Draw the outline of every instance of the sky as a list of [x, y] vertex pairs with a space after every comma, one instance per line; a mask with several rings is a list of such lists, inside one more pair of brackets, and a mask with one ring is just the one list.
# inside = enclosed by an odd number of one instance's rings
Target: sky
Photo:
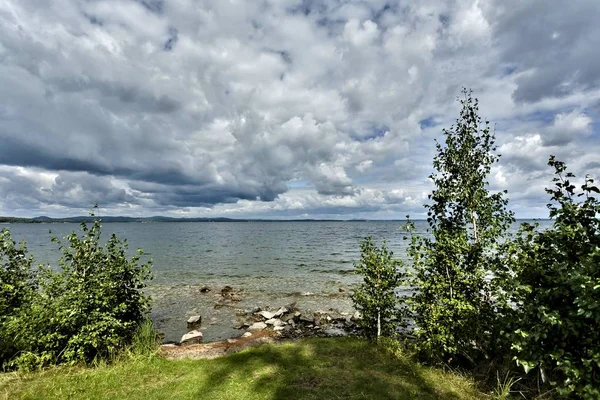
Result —
[[600, 0], [493, 0], [346, 1], [342, 0], [0, 0], [0, 216], [69, 216], [86, 214], [96, 202], [102, 215], [257, 218], [389, 219], [424, 216], [436, 139], [443, 140], [442, 130], [454, 124], [461, 106], [455, 101], [465, 86], [480, 100], [480, 115], [493, 124], [501, 158], [489, 176], [490, 191], [507, 190], [511, 209], [521, 218], [547, 216], [545, 187], [551, 186], [552, 171], [546, 164], [551, 154], [566, 162], [572, 173], [600, 178], [600, 15]]

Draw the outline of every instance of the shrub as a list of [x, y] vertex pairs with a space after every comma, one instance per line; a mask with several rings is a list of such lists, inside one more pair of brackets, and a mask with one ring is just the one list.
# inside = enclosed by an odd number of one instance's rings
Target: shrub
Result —
[[401, 261], [393, 259], [393, 253], [388, 250], [385, 242], [378, 248], [371, 238], [366, 238], [361, 244], [361, 258], [359, 263], [355, 264], [355, 272], [363, 276], [363, 281], [353, 293], [352, 298], [355, 308], [363, 314], [359, 323], [365, 335], [370, 338], [378, 338], [382, 336], [391, 336], [395, 334], [400, 320], [400, 310], [396, 307], [397, 303], [395, 290], [400, 284], [403, 275], [398, 268], [402, 266]]
[[25, 243], [21, 243], [18, 247], [7, 229], [0, 232], [0, 367], [6, 359], [12, 356], [16, 350], [13, 345], [6, 327], [7, 320], [15, 315], [23, 308], [29, 307], [36, 290], [36, 276], [32, 268], [33, 258], [27, 255], [27, 249]]
[[132, 342], [139, 325], [146, 319], [149, 308], [149, 298], [141, 292], [150, 276], [150, 263], [140, 264], [141, 249], [135, 257], [127, 258], [127, 244], [113, 234], [103, 246], [100, 242], [101, 225], [98, 219], [89, 228], [85, 222], [81, 224], [81, 237], [74, 232], [66, 237], [66, 243], [53, 239], [59, 244], [62, 256], [59, 261], [60, 271], [43, 270], [39, 280], [40, 291], [30, 307], [22, 310], [5, 324], [16, 347], [21, 351], [9, 362], [9, 366], [30, 369], [58, 363], [63, 364], [88, 363], [96, 358], [109, 359]]
[[507, 201], [503, 193], [489, 193], [487, 180], [491, 167], [500, 158], [495, 153], [495, 138], [487, 122], [483, 123], [478, 114], [478, 101], [471, 98], [471, 92], [464, 89], [465, 98], [460, 101], [462, 108], [457, 124], [449, 130], [444, 130], [445, 146], [436, 142], [437, 153], [432, 163], [438, 172], [429, 176], [436, 187], [429, 196], [431, 203], [426, 205], [432, 238], [413, 236], [408, 252], [413, 261], [413, 271], [408, 278], [414, 290], [412, 298], [403, 299], [410, 305], [416, 327], [417, 345], [424, 355], [432, 359], [448, 362], [459, 357], [464, 360], [475, 361], [477, 357], [487, 356], [494, 341], [497, 309], [493, 301], [500, 291], [492, 277], [494, 271], [500, 263], [498, 248], [504, 234], [514, 219], [512, 213], [506, 210]]
[[579, 193], [571, 182], [576, 176], [566, 172], [565, 164], [551, 157], [548, 164], [555, 169], [554, 188], [545, 190], [551, 195], [550, 216], [554, 221], [552, 228], [539, 232], [532, 225], [524, 224], [519, 237], [512, 246], [511, 255], [514, 262], [516, 287], [513, 301], [517, 306], [516, 326], [512, 336], [515, 360], [528, 371], [537, 368], [543, 378], [549, 380], [560, 394], [587, 399], [600, 399], [600, 202], [592, 195], [600, 192], [593, 184], [593, 180], [587, 177]]

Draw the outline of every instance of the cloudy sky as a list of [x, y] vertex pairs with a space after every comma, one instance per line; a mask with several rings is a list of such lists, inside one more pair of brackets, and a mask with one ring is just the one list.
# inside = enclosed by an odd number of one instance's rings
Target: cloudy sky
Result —
[[546, 163], [550, 153], [567, 162], [573, 173], [600, 176], [600, 6], [599, 0], [548, 1], [494, 0], [343, 1], [339, 0], [0, 0], [0, 216], [81, 215], [97, 202], [103, 214], [285, 218], [399, 218], [408, 213], [419, 217], [427, 197], [435, 138], [458, 117], [459, 106], [455, 100], [462, 86], [471, 87], [480, 101], [481, 114], [495, 124], [501, 159], [489, 178], [492, 190], [508, 189], [512, 208], [519, 217], [546, 217], [544, 189], [552, 178]]

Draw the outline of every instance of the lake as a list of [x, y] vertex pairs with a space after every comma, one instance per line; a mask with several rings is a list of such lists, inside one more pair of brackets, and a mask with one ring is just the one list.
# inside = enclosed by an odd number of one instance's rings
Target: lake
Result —
[[[206, 341], [218, 340], [241, 334], [234, 327], [239, 324], [237, 312], [258, 307], [278, 307], [295, 302], [303, 310], [317, 311], [333, 308], [343, 312], [353, 312], [349, 294], [353, 285], [359, 281], [359, 277], [353, 274], [353, 265], [360, 257], [359, 243], [363, 238], [370, 236], [379, 241], [385, 238], [390, 249], [400, 258], [405, 258], [408, 242], [402, 221], [302, 222], [188, 222], [104, 223], [102, 236], [115, 232], [118, 237], [127, 239], [132, 254], [138, 247], [144, 249], [154, 261], [153, 270], [154, 277], [147, 290], [153, 299], [152, 319], [167, 341], [178, 341], [186, 331], [186, 320], [190, 315], [201, 314], [203, 319], [202, 330]], [[60, 255], [56, 244], [49, 241], [52, 236], [62, 237], [79, 228], [79, 224], [9, 224], [1, 226], [9, 228], [16, 241], [25, 240], [36, 262], [55, 266]], [[241, 292], [242, 301], [222, 306], [220, 291], [226, 284]], [[428, 234], [426, 221], [415, 221], [417, 234]], [[200, 289], [206, 286], [212, 289], [209, 293], [201, 293]], [[542, 228], [549, 225], [550, 221], [540, 221]]]

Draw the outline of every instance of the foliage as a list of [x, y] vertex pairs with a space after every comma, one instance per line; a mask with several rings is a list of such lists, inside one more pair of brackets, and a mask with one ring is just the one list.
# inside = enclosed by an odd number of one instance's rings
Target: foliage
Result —
[[388, 250], [385, 242], [379, 248], [369, 236], [361, 244], [361, 258], [359, 263], [355, 264], [355, 272], [363, 276], [363, 281], [353, 293], [352, 298], [355, 308], [362, 313], [362, 317], [358, 322], [368, 338], [378, 338], [382, 336], [391, 336], [395, 334], [397, 325], [400, 318], [400, 310], [396, 307], [397, 303], [395, 290], [399, 285], [403, 276], [399, 269], [402, 265], [401, 261], [393, 259], [393, 252]]
[[548, 164], [555, 169], [554, 188], [545, 190], [551, 196], [550, 215], [554, 220], [553, 227], [539, 233], [534, 226], [525, 224], [519, 236], [511, 248], [511, 258], [514, 262], [516, 289], [513, 299], [518, 311], [514, 333], [512, 337], [516, 362], [527, 370], [538, 369], [542, 377], [551, 381], [557, 388], [557, 393], [587, 399], [600, 399], [600, 201], [592, 195], [600, 192], [593, 184], [593, 180], [587, 177], [579, 192], [571, 181], [577, 178], [572, 173], [566, 172], [565, 164], [551, 157]]
[[483, 123], [478, 114], [478, 101], [465, 89], [461, 112], [456, 124], [449, 130], [444, 130], [445, 146], [436, 141], [437, 153], [432, 164], [437, 171], [429, 177], [436, 186], [429, 197], [432, 203], [426, 205], [432, 238], [413, 236], [408, 252], [413, 261], [413, 272], [409, 280], [415, 292], [411, 298], [406, 299], [413, 313], [419, 347], [426, 357], [448, 362], [456, 358], [473, 361], [478, 357], [487, 355], [494, 341], [494, 322], [499, 311], [493, 301], [501, 291], [494, 280], [490, 279], [494, 270], [501, 264], [498, 249], [505, 232], [514, 220], [513, 214], [506, 209], [507, 201], [503, 193], [489, 193], [487, 178], [492, 166], [500, 158], [495, 153], [495, 138], [487, 121]]
[[6, 320], [18, 313], [21, 309], [29, 306], [36, 289], [36, 275], [32, 268], [33, 258], [27, 255], [27, 249], [25, 243], [21, 243], [18, 247], [7, 229], [0, 232], [0, 366], [16, 351], [11, 341], [6, 330]]
[[130, 350], [131, 355], [135, 357], [138, 356], [142, 357], [155, 355], [157, 353], [160, 343], [160, 339], [155, 329], [152, 321], [148, 318], [138, 326], [131, 343]]
[[39, 279], [40, 290], [31, 305], [6, 321], [6, 330], [15, 346], [19, 351], [7, 366], [25, 369], [37, 368], [51, 364], [70, 364], [90, 362], [96, 358], [108, 359], [131, 343], [138, 327], [146, 318], [149, 307], [149, 298], [141, 292], [150, 276], [151, 261], [145, 265], [140, 263], [141, 250], [131, 258], [127, 258], [127, 244], [113, 234], [103, 246], [100, 241], [101, 225], [99, 220], [95, 220], [90, 228], [85, 222], [81, 224], [81, 237], [76, 232], [68, 235], [65, 243], [55, 238], [63, 255], [59, 261], [60, 270], [44, 269]]

